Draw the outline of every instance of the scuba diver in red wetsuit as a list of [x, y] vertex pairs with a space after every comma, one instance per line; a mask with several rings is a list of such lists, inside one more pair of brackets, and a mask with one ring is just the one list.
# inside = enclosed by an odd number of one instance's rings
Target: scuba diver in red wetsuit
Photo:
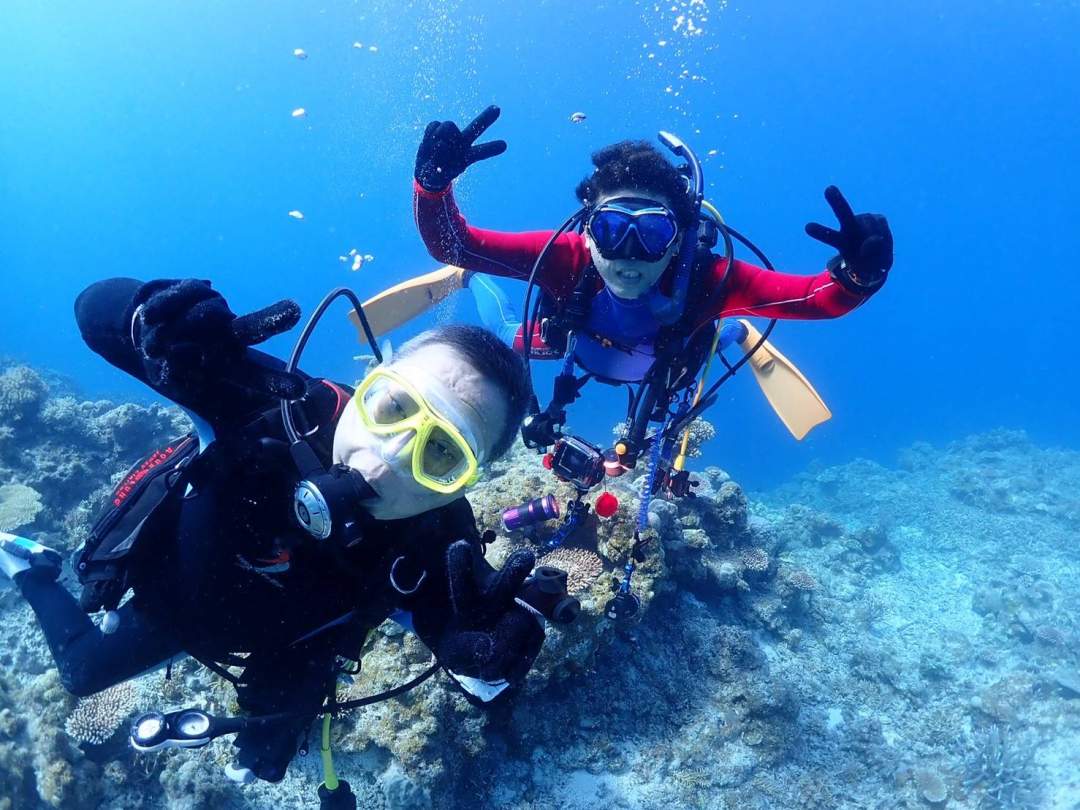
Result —
[[[805, 231], [839, 252], [813, 277], [778, 273], [755, 245], [724, 222], [716, 208], [705, 199], [701, 166], [690, 147], [669, 132], [658, 133], [661, 143], [685, 163], [676, 167], [646, 141], [622, 141], [593, 154], [594, 171], [575, 188], [582, 207], [555, 230], [509, 233], [471, 227], [458, 210], [451, 183], [472, 164], [505, 152], [505, 141], [475, 143], [500, 115], [492, 105], [461, 131], [453, 122], [432, 121], [424, 132], [415, 163], [414, 215], [429, 252], [448, 266], [398, 284], [363, 304], [376, 334], [387, 332], [464, 286], [472, 292], [485, 325], [526, 357], [562, 358], [551, 401], [543, 410], [534, 394], [521, 432], [525, 445], [547, 452], [544, 465], [578, 491], [561, 528], [547, 545], [563, 543], [590, 507], [580, 499], [608, 476], [621, 475], [647, 456], [647, 475], [638, 515], [638, 534], [645, 530], [649, 498], [661, 491], [677, 497], [692, 496], [695, 483], [684, 468], [691, 422], [715, 400], [716, 389], [747, 363], [780, 418], [797, 439], [832, 415], [808, 381], [767, 339], [778, 318], [809, 319], [837, 317], [857, 308], [884, 284], [893, 261], [892, 235], [883, 215], [855, 214], [836, 186], [824, 193], [839, 222], [838, 231], [812, 222]], [[628, 408], [621, 438], [606, 451], [578, 436], [563, 435], [566, 410], [589, 380], [628, 388]], [[510, 510], [507, 529], [559, 516], [551, 495]], [[521, 319], [490, 276], [528, 281]], [[710, 362], [718, 355], [729, 368], [705, 390]], [[629, 597], [629, 579], [640, 550], [637, 539], [618, 595]], [[735, 240], [750, 248], [763, 267], [734, 258]], [[773, 319], [762, 333], [745, 320], [722, 320], [729, 316], [758, 316]], [[730, 364], [721, 352], [736, 342], [745, 354]], [[633, 613], [626, 601], [606, 611], [615, 618]]]
[[[502, 153], [506, 142], [473, 143], [500, 116], [492, 105], [462, 131], [452, 122], [432, 122], [426, 129], [416, 159], [413, 208], [420, 233], [433, 257], [464, 269], [462, 283], [473, 287], [483, 314], [482, 292], [471, 275], [477, 273], [531, 281], [543, 291], [535, 318], [527, 311], [526, 322], [513, 338], [516, 347], [533, 356], [567, 356], [590, 377], [611, 383], [640, 383], [652, 375], [665, 377], [664, 393], [670, 394], [695, 379], [716, 320], [733, 315], [804, 319], [837, 317], [857, 308], [882, 286], [892, 265], [892, 235], [883, 215], [855, 214], [836, 186], [824, 193], [839, 222], [839, 231], [811, 222], [806, 233], [838, 250], [822, 272], [812, 276], [779, 273], [733, 258], [731, 236], [739, 237], [704, 199], [700, 166], [688, 147], [672, 135], [661, 133], [661, 141], [688, 164], [679, 169], [647, 142], [623, 141], [593, 154], [594, 172], [579, 183], [575, 194], [584, 206], [561, 230], [506, 233], [469, 226], [455, 202], [451, 183], [471, 164]], [[542, 414], [536, 408], [524, 434], [527, 444], [551, 444], [557, 433], [561, 409], [573, 399], [567, 383], [566, 392], [556, 392], [556, 407]], [[645, 426], [637, 425], [639, 436], [628, 436], [626, 460], [634, 462]], [[723, 237], [726, 255], [717, 255], [710, 250]]]

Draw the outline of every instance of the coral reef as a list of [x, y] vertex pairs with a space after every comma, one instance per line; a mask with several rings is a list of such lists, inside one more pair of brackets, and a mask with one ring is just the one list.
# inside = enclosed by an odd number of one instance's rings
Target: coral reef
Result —
[[[647, 510], [647, 551], [633, 578], [643, 607], [631, 623], [613, 623], [603, 613], [633, 544], [643, 479], [640, 469], [604, 483], [621, 505], [608, 520], [590, 513], [562, 548], [546, 552], [557, 521], [506, 533], [501, 510], [550, 491], [564, 504], [575, 496], [520, 447], [469, 493], [481, 526], [498, 534], [486, 552], [494, 564], [521, 546], [567, 571], [584, 609], [574, 625], [552, 628], [534, 670], [510, 700], [480, 711], [439, 677], [394, 701], [376, 704], [334, 720], [333, 743], [337, 767], [366, 807], [394, 810], [429, 808], [630, 808], [947, 808], [957, 810], [1075, 809], [1080, 792], [1074, 752], [1080, 749], [1080, 575], [1075, 543], [1080, 454], [1034, 446], [1022, 433], [997, 431], [936, 448], [920, 443], [904, 453], [896, 470], [868, 460], [808, 471], [783, 487], [751, 497], [716, 466], [700, 470], [696, 499], [654, 499]], [[14, 589], [0, 581], [0, 805], [15, 808], [245, 808], [313, 806], [320, 777], [318, 756], [297, 757], [283, 782], [238, 788], [220, 770], [232, 755], [226, 739], [201, 749], [137, 758], [113, 732], [129, 708], [201, 705], [223, 714], [237, 711], [231, 688], [190, 660], [175, 663], [170, 681], [153, 673], [79, 703], [63, 691], [28, 608]], [[88, 401], [22, 366], [0, 374], [0, 495], [31, 489], [40, 495], [23, 530], [57, 547], [73, 549], [108, 484], [149, 448], [188, 429], [183, 416], [172, 409]], [[431, 654], [413, 635], [388, 622], [369, 638], [361, 672], [338, 692], [342, 700], [398, 685], [427, 667]]]
[[30, 527], [49, 545], [62, 550], [72, 550], [81, 542], [89, 528], [89, 522], [113, 482], [138, 459], [154, 447], [191, 430], [191, 424], [181, 410], [157, 405], [116, 404], [105, 400], [82, 401], [69, 394], [52, 398], [44, 377], [26, 366], [13, 366], [0, 374], [0, 509], [0, 528]]

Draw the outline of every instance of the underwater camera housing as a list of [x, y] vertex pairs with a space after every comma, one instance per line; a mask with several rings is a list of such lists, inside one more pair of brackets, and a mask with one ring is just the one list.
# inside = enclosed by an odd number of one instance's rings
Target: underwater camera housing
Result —
[[590, 490], [604, 480], [606, 473], [604, 463], [605, 459], [603, 451], [580, 437], [572, 436], [562, 438], [556, 443], [550, 456], [549, 467], [555, 475], [571, 484], [577, 489], [585, 491]]

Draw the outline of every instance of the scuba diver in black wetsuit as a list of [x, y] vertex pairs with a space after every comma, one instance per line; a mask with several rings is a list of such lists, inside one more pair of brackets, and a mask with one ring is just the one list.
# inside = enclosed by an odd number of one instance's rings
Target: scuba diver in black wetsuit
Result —
[[[119, 277], [94, 284], [80, 295], [74, 309], [83, 338], [96, 353], [189, 411], [200, 430], [151, 454], [121, 481], [75, 565], [84, 588], [80, 605], [58, 581], [60, 555], [27, 539], [0, 533], [0, 571], [12, 577], [35, 612], [67, 690], [86, 696], [188, 653], [235, 683], [240, 707], [267, 722], [231, 721], [238, 753], [228, 775], [239, 781], [280, 780], [314, 716], [332, 707], [338, 657], [357, 660], [368, 632], [392, 615], [417, 633], [472, 702], [492, 700], [526, 675], [544, 639], [543, 617], [571, 621], [578, 605], [534, 568], [532, 552], [516, 551], [497, 572], [484, 561], [480, 536], [463, 490], [512, 445], [531, 390], [522, 362], [490, 332], [474, 327], [445, 327], [419, 335], [369, 373], [354, 391], [344, 385], [302, 375], [295, 367], [311, 329], [335, 294], [352, 294], [342, 289], [328, 296], [307, 325], [287, 365], [249, 347], [295, 326], [301, 313], [290, 300], [238, 318], [206, 280], [141, 282]], [[155, 715], [132, 731], [137, 749], [196, 742], [170, 715]], [[86, 614], [107, 609], [100, 629]]]

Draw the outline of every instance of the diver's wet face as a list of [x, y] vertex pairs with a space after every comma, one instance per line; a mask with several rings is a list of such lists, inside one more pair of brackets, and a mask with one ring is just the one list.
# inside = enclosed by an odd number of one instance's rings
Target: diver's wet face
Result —
[[[508, 414], [501, 387], [475, 369], [453, 347], [433, 341], [382, 367], [391, 373], [376, 386], [370, 386], [362, 407], [354, 397], [341, 415], [334, 437], [333, 460], [358, 470], [379, 496], [362, 504], [374, 517], [384, 520], [407, 518], [447, 504], [464, 494], [464, 481], [458, 482], [472, 455], [482, 465], [502, 432]], [[417, 441], [416, 428], [387, 433], [382, 426], [413, 415], [415, 407], [407, 391], [414, 390], [456, 430], [432, 429], [417, 459], [421, 469], [419, 481], [413, 459]], [[452, 482], [453, 492], [439, 492], [430, 487]]]
[[[678, 250], [682, 238], [681, 233], [675, 237], [666, 250], [657, 260], [647, 260], [636, 258], [605, 258], [596, 244], [592, 233], [587, 228], [585, 238], [593, 263], [608, 288], [619, 298], [634, 299], [643, 295], [656, 284]], [[596, 206], [598, 211], [607, 203], [618, 204], [619, 200], [634, 200], [630, 208], [640, 208], [645, 201], [654, 201], [660, 207], [670, 209], [670, 201], [665, 195], [629, 187], [617, 190], [600, 198]], [[622, 243], [629, 246], [639, 236], [631, 232]]]

